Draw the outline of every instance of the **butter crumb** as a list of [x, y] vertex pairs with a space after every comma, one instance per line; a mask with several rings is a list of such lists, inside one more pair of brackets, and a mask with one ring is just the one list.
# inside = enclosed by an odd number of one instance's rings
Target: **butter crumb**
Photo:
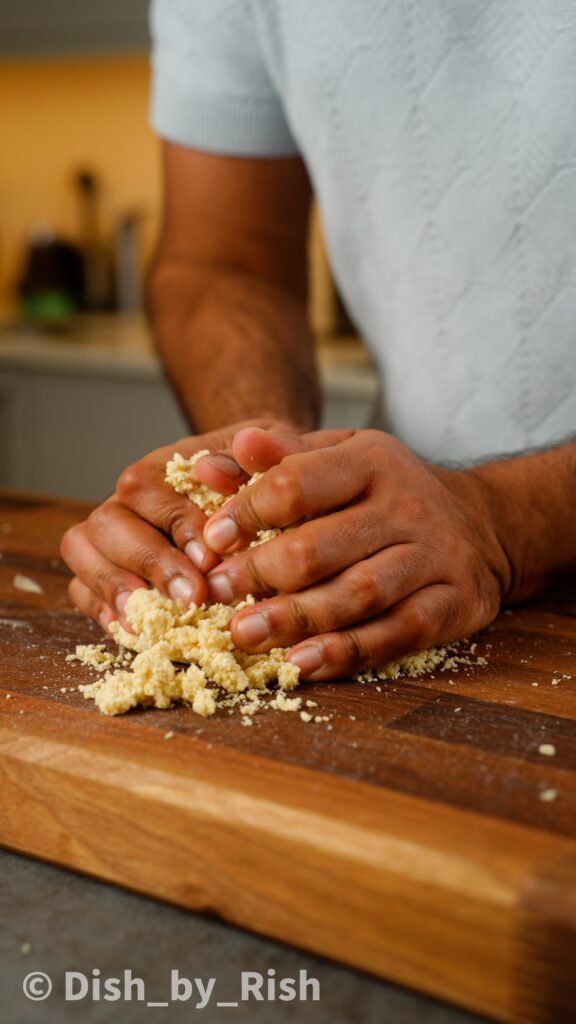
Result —
[[538, 751], [541, 755], [550, 757], [556, 755], [556, 749], [554, 745], [550, 743], [543, 743], [538, 746]]

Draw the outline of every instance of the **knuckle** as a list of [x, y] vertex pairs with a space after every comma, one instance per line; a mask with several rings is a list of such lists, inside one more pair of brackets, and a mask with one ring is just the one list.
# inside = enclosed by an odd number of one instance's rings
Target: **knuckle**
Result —
[[106, 599], [114, 590], [114, 577], [110, 570], [104, 566], [97, 566], [94, 570], [89, 580], [89, 587], [94, 591]]
[[297, 529], [286, 534], [283, 540], [283, 556], [289, 571], [303, 581], [315, 575], [320, 559], [320, 554], [317, 542], [309, 530]]
[[423, 650], [433, 643], [437, 634], [437, 626], [432, 618], [427, 605], [421, 602], [414, 602], [403, 610], [403, 626], [402, 630], [408, 643], [416, 650]]
[[292, 630], [299, 634], [307, 636], [317, 631], [317, 625], [309, 607], [295, 595], [290, 597], [282, 610], [289, 622]]
[[90, 536], [97, 536], [109, 528], [109, 511], [106, 505], [102, 504], [95, 509], [88, 515], [86, 522], [86, 527], [87, 531]]
[[193, 509], [196, 507], [190, 502], [191, 510], [187, 514], [179, 508], [170, 508], [166, 510], [164, 521], [161, 525], [163, 530], [172, 537], [175, 542], [180, 546], [184, 546], [191, 538], [196, 537], [201, 530], [195, 529], [191, 521], [194, 516]]
[[231, 515], [240, 531], [251, 531], [264, 529], [269, 526], [262, 508], [262, 494], [257, 481], [255, 485], [248, 487], [243, 491], [226, 511]]
[[118, 478], [116, 486], [116, 492], [121, 501], [128, 503], [141, 488], [143, 480], [143, 463], [140, 461], [132, 464], [124, 469]]
[[97, 594], [104, 600], [107, 605], [114, 607], [118, 595], [128, 589], [126, 582], [121, 574], [101, 569], [96, 572], [93, 581], [91, 581], [91, 588], [96, 590]]
[[380, 574], [366, 566], [358, 565], [349, 571], [349, 584], [353, 601], [360, 614], [365, 617], [370, 617], [380, 612], [385, 604], [386, 589]]
[[254, 590], [258, 593], [268, 593], [275, 589], [274, 585], [268, 570], [267, 560], [264, 552], [259, 547], [249, 550], [241, 557], [243, 562], [241, 573], [243, 579], [248, 585], [249, 589]]
[[437, 630], [438, 635], [444, 637], [451, 636], [459, 630], [462, 618], [462, 610], [458, 600], [455, 600], [453, 595], [445, 594], [438, 597], [435, 609]]
[[76, 548], [79, 541], [83, 533], [83, 524], [78, 523], [68, 529], [63, 536], [60, 543], [60, 553], [66, 562], [67, 561]]
[[282, 517], [285, 522], [294, 522], [303, 516], [303, 490], [301, 473], [296, 463], [287, 458], [283, 463], [268, 470], [266, 475], [267, 491], [274, 506], [282, 508]]
[[462, 609], [458, 601], [452, 593], [448, 592], [434, 594], [433, 600], [416, 602], [404, 610], [404, 623], [406, 632], [416, 649], [423, 649], [455, 635], [460, 628], [462, 620]]
[[160, 561], [158, 553], [153, 548], [142, 547], [137, 554], [135, 559], [138, 571], [145, 579], [151, 580], [158, 570]]
[[380, 431], [371, 428], [361, 432], [361, 443], [363, 448], [373, 453], [377, 453], [381, 460], [388, 461], [392, 458], [387, 443], [387, 435]]
[[353, 629], [348, 629], [339, 634], [338, 639], [339, 644], [338, 661], [344, 666], [345, 670], [351, 672], [363, 667], [366, 661], [366, 652], [361, 639], [357, 631]]

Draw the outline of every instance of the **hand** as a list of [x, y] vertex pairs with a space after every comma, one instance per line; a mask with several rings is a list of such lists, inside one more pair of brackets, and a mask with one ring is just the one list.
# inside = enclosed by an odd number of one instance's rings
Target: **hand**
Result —
[[[240, 424], [200, 436], [192, 436], [153, 451], [126, 469], [119, 478], [115, 493], [89, 515], [87, 519], [68, 530], [61, 543], [62, 556], [75, 574], [69, 586], [70, 600], [84, 613], [97, 619], [106, 630], [112, 620], [118, 618], [129, 628], [123, 617], [126, 601], [133, 590], [151, 583], [165, 594], [186, 604], [203, 602], [208, 595], [205, 573], [218, 563], [219, 558], [204, 545], [201, 537], [207, 518], [186, 496], [178, 494], [165, 480], [165, 466], [176, 450], [188, 458], [203, 447], [221, 454], [211, 462], [210, 475], [212, 486], [224, 494], [232, 494], [247, 478], [245, 473], [226, 452], [235, 432], [247, 424]], [[254, 420], [262, 429], [293, 434], [295, 428], [270, 420]]]
[[[318, 450], [322, 434], [278, 438], [253, 428], [239, 431], [232, 442], [233, 457], [246, 471], [269, 470], [263, 478], [244, 490], [210, 518], [204, 530], [204, 542], [221, 557], [239, 551], [210, 572], [208, 579], [212, 599], [230, 603], [250, 593], [259, 596], [277, 593], [254, 608], [242, 609], [232, 620], [232, 634], [239, 648], [252, 652], [297, 644], [289, 658], [301, 667], [302, 677], [322, 680], [343, 677], [435, 644], [452, 641], [484, 626], [495, 617], [510, 584], [511, 570], [505, 551], [499, 540], [484, 482], [472, 471], [452, 471], [428, 465], [392, 436], [369, 429]], [[242, 551], [261, 529], [293, 526], [297, 528], [265, 544]], [[198, 464], [198, 476], [209, 476], [209, 456]], [[308, 438], [315, 437], [315, 451]]]

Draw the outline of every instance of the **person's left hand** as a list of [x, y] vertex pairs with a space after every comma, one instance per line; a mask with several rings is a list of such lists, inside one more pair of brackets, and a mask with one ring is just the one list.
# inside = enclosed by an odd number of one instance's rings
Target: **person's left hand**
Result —
[[[253, 427], [238, 432], [231, 447], [234, 458], [249, 474], [267, 469], [265, 476], [240, 492], [207, 522], [203, 541], [220, 555], [229, 556], [208, 577], [211, 599], [231, 603], [250, 593], [258, 597], [275, 594], [253, 608], [249, 606], [235, 614], [231, 627], [235, 643], [244, 651], [257, 652], [298, 644], [288, 659], [300, 666], [303, 678], [322, 680], [343, 677], [388, 663], [405, 654], [458, 639], [488, 624], [497, 614], [511, 584], [511, 566], [498, 532], [485, 483], [472, 470], [456, 471], [428, 465], [397, 440], [382, 431], [362, 430], [335, 444], [310, 450], [306, 436], [278, 438]], [[265, 544], [243, 550], [261, 529], [296, 527]], [[209, 485], [213, 479], [210, 455], [196, 464], [197, 475]]]

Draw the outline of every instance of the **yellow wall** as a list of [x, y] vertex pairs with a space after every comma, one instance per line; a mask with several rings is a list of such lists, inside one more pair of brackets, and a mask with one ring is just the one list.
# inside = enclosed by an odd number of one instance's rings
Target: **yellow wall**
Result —
[[81, 166], [95, 170], [102, 182], [103, 194], [101, 225], [109, 236], [119, 215], [128, 208], [144, 207], [148, 214], [144, 235], [147, 249], [154, 234], [159, 210], [158, 143], [148, 126], [149, 70], [147, 57], [130, 57], [8, 62], [0, 63], [0, 311], [9, 310], [29, 227], [38, 222], [51, 224], [57, 231], [73, 236], [78, 226], [78, 205], [72, 183], [73, 172]]

